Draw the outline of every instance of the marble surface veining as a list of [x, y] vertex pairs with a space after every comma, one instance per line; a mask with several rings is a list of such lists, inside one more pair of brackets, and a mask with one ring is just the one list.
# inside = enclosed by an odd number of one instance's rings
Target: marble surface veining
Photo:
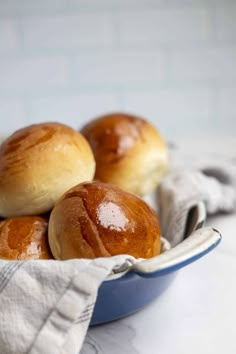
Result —
[[111, 354], [109, 353], [116, 354], [124, 353], [131, 354], [139, 354], [138, 350], [134, 346], [132, 342], [135, 338], [135, 329], [130, 325], [125, 322], [125, 320], [121, 320], [108, 324], [94, 327], [89, 329], [81, 354]]

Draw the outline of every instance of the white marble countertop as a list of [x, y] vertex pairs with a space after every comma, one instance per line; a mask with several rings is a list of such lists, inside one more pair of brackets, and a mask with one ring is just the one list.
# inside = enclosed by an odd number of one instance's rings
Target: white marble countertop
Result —
[[[121, 320], [89, 329], [85, 343], [81, 353], [86, 354], [188, 354], [219, 354], [223, 353], [236, 354], [236, 230], [236, 214], [220, 215], [208, 218], [207, 224], [216, 228], [222, 233], [223, 239], [219, 247], [209, 254], [196, 262], [180, 270], [177, 276], [166, 292], [161, 295], [158, 299], [139, 312]], [[201, 153], [212, 152], [215, 156], [220, 155], [236, 161], [236, 139], [224, 138], [219, 141], [217, 138], [210, 141], [205, 139], [190, 141], [186, 140], [182, 147], [185, 151], [189, 151]]]

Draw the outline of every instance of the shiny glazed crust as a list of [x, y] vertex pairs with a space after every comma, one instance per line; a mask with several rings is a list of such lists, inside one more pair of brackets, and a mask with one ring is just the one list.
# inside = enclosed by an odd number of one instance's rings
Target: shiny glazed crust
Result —
[[0, 259], [19, 260], [46, 259], [53, 259], [48, 243], [48, 237], [47, 233], [48, 227], [48, 220], [45, 218], [37, 216], [30, 217], [20, 217], [10, 218], [0, 222]]
[[101, 181], [115, 184], [126, 190], [139, 195], [143, 195], [149, 192], [157, 186], [167, 171], [168, 167], [167, 148], [162, 138], [156, 128], [143, 119], [123, 113], [115, 113], [103, 116], [94, 120], [83, 127], [81, 132], [89, 142], [94, 154], [96, 162], [96, 169], [95, 178]]
[[83, 183], [71, 189], [63, 195], [54, 208], [50, 216], [49, 225], [49, 244], [55, 259], [85, 258], [91, 258], [111, 256], [121, 254], [129, 254], [137, 258], [150, 258], [160, 253], [160, 229], [157, 217], [154, 211], [141, 199], [130, 193], [124, 191], [116, 186], [99, 182], [93, 182], [89, 183]]
[[82, 135], [71, 128], [65, 125], [57, 123], [43, 123], [29, 126], [17, 131], [1, 144], [0, 149], [0, 216], [6, 217], [28, 215], [37, 215], [49, 211], [64, 192], [73, 186], [83, 181], [92, 180], [95, 169], [95, 161], [90, 147], [86, 140]]

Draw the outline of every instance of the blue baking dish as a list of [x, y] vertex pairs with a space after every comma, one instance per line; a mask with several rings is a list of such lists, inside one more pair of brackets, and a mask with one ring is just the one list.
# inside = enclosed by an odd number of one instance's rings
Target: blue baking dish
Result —
[[217, 230], [207, 227], [203, 228], [205, 217], [205, 206], [199, 202], [189, 215], [186, 227], [185, 238], [180, 244], [172, 248], [166, 250], [158, 256], [141, 262], [136, 264], [128, 272], [109, 276], [107, 280], [103, 282], [99, 289], [94, 311], [90, 324], [91, 326], [106, 323], [129, 315], [137, 311], [149, 303], [163, 293], [169, 286], [176, 275], [178, 270], [202, 257], [215, 248], [221, 242], [221, 235]]

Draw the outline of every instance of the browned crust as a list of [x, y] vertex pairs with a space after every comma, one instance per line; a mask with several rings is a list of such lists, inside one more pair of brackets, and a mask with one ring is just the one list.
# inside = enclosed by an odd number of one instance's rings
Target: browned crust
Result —
[[144, 127], [147, 123], [145, 120], [128, 114], [118, 113], [106, 115], [98, 118], [89, 123], [82, 128], [81, 132], [89, 142], [95, 155], [95, 159], [99, 162], [100, 160], [104, 162], [115, 163], [122, 159], [133, 147], [138, 139], [145, 139], [142, 134]]
[[5, 220], [0, 222], [0, 258], [6, 259], [19, 260], [42, 259], [49, 259], [53, 258], [49, 247], [48, 240], [47, 229], [48, 231], [48, 221], [45, 217], [33, 216], [31, 217], [23, 217], [9, 218]]
[[20, 216], [25, 215], [38, 215], [46, 212], [52, 209], [56, 202], [64, 192], [76, 184], [93, 178], [95, 170], [95, 163], [92, 151], [86, 139], [77, 131], [63, 124], [51, 122], [31, 125], [17, 131], [4, 141], [0, 147], [0, 215], [4, 217]]
[[146, 120], [135, 116], [123, 113], [114, 113], [100, 117], [85, 125], [81, 131], [88, 141], [93, 151], [96, 162], [96, 166], [95, 179], [105, 182], [115, 184], [128, 191], [141, 195], [148, 193], [158, 185], [167, 172], [168, 166], [168, 161], [167, 146], [156, 128]]
[[[80, 258], [91, 258], [122, 254], [129, 254], [139, 258], [150, 258], [160, 253], [160, 229], [157, 217], [155, 213], [144, 201], [132, 194], [125, 192], [116, 186], [98, 182], [83, 183], [73, 188], [69, 191], [59, 200], [52, 213], [49, 221], [55, 225], [56, 233], [51, 235], [49, 226], [49, 232], [50, 244], [53, 252], [54, 237], [59, 242], [61, 251], [62, 259], [67, 259], [71, 257], [70, 253]], [[82, 247], [84, 242], [86, 242], [86, 247]], [[57, 227], [57, 222], [61, 225]], [[77, 248], [77, 252], [73, 253]]]

